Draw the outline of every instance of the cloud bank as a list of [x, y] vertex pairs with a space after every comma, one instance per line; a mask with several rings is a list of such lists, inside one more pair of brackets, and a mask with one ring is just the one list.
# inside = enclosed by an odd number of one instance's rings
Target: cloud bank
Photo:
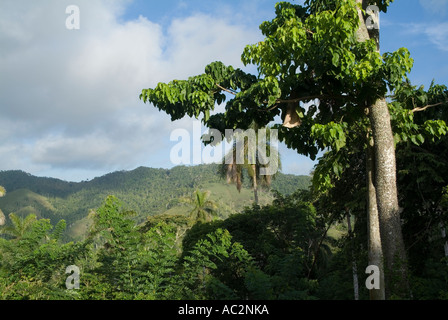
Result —
[[138, 100], [141, 89], [155, 86], [159, 82], [201, 73], [205, 65], [217, 59], [241, 68], [240, 55], [245, 45], [259, 40], [260, 36], [257, 26], [238, 24], [224, 15], [219, 18], [200, 13], [174, 19], [165, 28], [143, 16], [130, 21], [123, 21], [122, 15], [129, 0], [75, 0], [80, 10], [80, 30], [68, 30], [65, 25], [67, 15], [64, 9], [74, 1], [57, 1], [47, 0], [33, 1], [1, 0], [0, 5], [0, 115], [0, 170], [21, 169], [37, 175], [50, 175], [71, 180], [78, 180], [115, 170], [128, 170], [137, 166], [168, 167], [171, 146], [170, 132], [179, 126], [191, 130], [191, 120], [184, 119], [171, 123], [169, 116]]

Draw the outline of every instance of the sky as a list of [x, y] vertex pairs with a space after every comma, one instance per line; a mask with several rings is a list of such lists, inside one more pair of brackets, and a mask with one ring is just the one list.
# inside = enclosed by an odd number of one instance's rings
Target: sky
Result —
[[[170, 155], [178, 141], [170, 141], [171, 134], [178, 128], [190, 133], [191, 141], [199, 140], [194, 130], [195, 120], [188, 117], [172, 122], [167, 114], [139, 100], [142, 88], [153, 88], [160, 82], [186, 78], [204, 72], [204, 67], [211, 62], [218, 61], [252, 72], [256, 71], [241, 64], [241, 53], [246, 45], [255, 43], [263, 39], [258, 27], [262, 22], [274, 18], [274, 0], [229, 0], [225, 1], [185, 0], [0, 0], [0, 170], [22, 170], [37, 176], [53, 177], [71, 181], [88, 180], [116, 170], [131, 170], [138, 167], [169, 168], [175, 166]], [[395, 0], [386, 14], [380, 14], [381, 52], [391, 52], [407, 46], [415, 62], [410, 77], [413, 84], [428, 87], [433, 79], [436, 83], [448, 85], [448, 0]], [[279, 149], [282, 161], [282, 173], [309, 174], [315, 163], [280, 144]], [[65, 12], [70, 4], [79, 8], [79, 28], [73, 28], [72, 11]]]

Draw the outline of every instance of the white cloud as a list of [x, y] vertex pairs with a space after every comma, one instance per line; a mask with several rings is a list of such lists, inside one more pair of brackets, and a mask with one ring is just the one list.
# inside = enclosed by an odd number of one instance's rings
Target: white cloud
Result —
[[444, 22], [436, 25], [428, 26], [424, 29], [425, 34], [427, 35], [430, 41], [436, 45], [439, 49], [444, 51], [448, 51], [448, 22]]
[[[448, 51], [448, 22], [443, 22], [441, 23], [434, 23], [406, 24], [406, 33], [417, 35], [423, 35], [426, 37], [426, 41], [435, 45], [437, 49], [444, 51]], [[422, 45], [426, 45], [422, 41]]]
[[420, 5], [427, 11], [432, 14], [443, 16], [446, 14], [448, 6], [448, 0], [420, 0]]
[[167, 50], [165, 50], [167, 62], [178, 70], [180, 75], [184, 73], [183, 77], [187, 76], [193, 72], [203, 71], [204, 61], [207, 63], [218, 60], [222, 61], [226, 64], [237, 65], [241, 67], [240, 57], [245, 45], [254, 42], [258, 37], [258, 33], [245, 31], [244, 25], [229, 25], [226, 20], [201, 14], [197, 14], [183, 19], [177, 19], [173, 21], [168, 31], [168, 37]]
[[[77, 0], [81, 15], [80, 30], [69, 30], [65, 28], [66, 8], [72, 1], [60, 1], [42, 0], [38, 2], [1, 0], [0, 7], [0, 132], [1, 143], [0, 157], [5, 160], [0, 163], [0, 169], [22, 169], [35, 174], [68, 171], [87, 176], [88, 172], [107, 172], [111, 170], [128, 169], [141, 165], [151, 166], [159, 164], [169, 165], [170, 133], [175, 127], [183, 126], [189, 129], [189, 120], [185, 119], [172, 123], [169, 116], [138, 100], [141, 89], [155, 86], [157, 82], [180, 78], [203, 72], [205, 65], [216, 60], [241, 67], [240, 56], [245, 44], [256, 42], [259, 37], [257, 28], [249, 29], [243, 25], [237, 25], [224, 17], [218, 18], [199, 13], [191, 16], [174, 20], [166, 30], [143, 16], [134, 21], [120, 22], [119, 18], [129, 0]], [[72, 177], [79, 180], [82, 176]]]

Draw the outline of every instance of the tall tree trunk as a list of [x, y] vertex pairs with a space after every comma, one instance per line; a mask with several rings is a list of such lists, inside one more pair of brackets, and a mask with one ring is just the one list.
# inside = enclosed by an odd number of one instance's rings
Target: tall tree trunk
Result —
[[[395, 149], [389, 111], [386, 100], [384, 97], [378, 99], [372, 104], [368, 106], [370, 124], [372, 132], [374, 155], [375, 179], [374, 181], [379, 220], [381, 239], [385, 263], [385, 279], [387, 284], [386, 293], [389, 296], [397, 296], [401, 298], [405, 298], [409, 297], [409, 286], [407, 276], [407, 262], [405, 248], [401, 228], [401, 224], [396, 181], [396, 170]], [[361, 10], [358, 9], [360, 23], [357, 34], [358, 41], [365, 41], [371, 38], [365, 24], [365, 18]], [[367, 7], [368, 1], [364, 0], [356, 0], [356, 2], [361, 4], [364, 11]], [[379, 52], [379, 31], [376, 35], [377, 48]]]
[[[359, 300], [359, 288], [358, 273], [356, 260], [354, 252], [354, 248], [352, 246], [352, 270], [353, 280], [354, 294], [354, 298], [355, 300]], [[347, 223], [349, 236], [352, 241], [353, 239], [352, 232], [350, 216], [350, 213], [347, 209]], [[353, 240], [352, 242], [353, 245]]]
[[396, 174], [395, 151], [389, 112], [385, 99], [378, 99], [375, 104], [369, 107], [369, 117], [372, 128], [372, 132], [374, 141], [375, 165], [375, 187], [382, 245], [385, 261], [386, 272], [385, 276], [389, 287], [388, 293], [404, 298], [409, 297], [409, 288], [407, 276], [407, 261], [404, 243], [402, 235], [400, 213], [396, 182]]
[[258, 196], [258, 192], [257, 179], [256, 164], [252, 164], [253, 178], [252, 176], [253, 182], [254, 200], [254, 202], [257, 206], [259, 201]]
[[368, 257], [369, 265], [374, 265], [378, 267], [380, 271], [380, 289], [370, 289], [370, 300], [384, 300], [385, 298], [384, 269], [379, 220], [378, 215], [378, 210], [376, 198], [376, 193], [374, 183], [374, 156], [373, 143], [372, 139], [368, 136], [368, 144], [366, 152], [367, 187], [368, 191], [367, 204], [368, 215], [367, 213], [368, 245]]
[[447, 258], [446, 262], [448, 265], [448, 240], [446, 236], [446, 229], [443, 223], [441, 222], [440, 221], [439, 225], [441, 233], [442, 239], [444, 239], [445, 240], [444, 245], [444, 253], [446, 260]]

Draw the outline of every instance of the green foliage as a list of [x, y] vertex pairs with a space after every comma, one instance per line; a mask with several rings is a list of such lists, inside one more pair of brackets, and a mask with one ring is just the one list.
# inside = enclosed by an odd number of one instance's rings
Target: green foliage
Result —
[[[317, 12], [325, 10], [334, 10], [338, 1], [339, 0], [306, 0], [305, 5], [309, 7], [311, 12]], [[368, 0], [370, 1], [366, 1], [366, 5], [376, 5], [378, 6], [380, 11], [387, 12], [388, 5], [389, 6], [394, 0], [383, 0], [379, 1], [375, 0]]]
[[[315, 280], [309, 278], [309, 258], [315, 251], [311, 239], [321, 234], [316, 228], [315, 212], [311, 206], [298, 200], [296, 195], [286, 198], [277, 195], [276, 205], [248, 209], [242, 214], [233, 216], [227, 220], [219, 220], [209, 223], [197, 223], [187, 234], [183, 250], [179, 250], [176, 223], [171, 224], [161, 221], [148, 225], [139, 226], [132, 219], [133, 212], [125, 209], [119, 199], [109, 195], [98, 209], [91, 213], [92, 224], [87, 240], [77, 243], [60, 243], [60, 237], [66, 225], [62, 219], [54, 228], [49, 220], [32, 218], [24, 219], [32, 223], [22, 236], [8, 239], [0, 238], [0, 290], [2, 299], [121, 299], [283, 299], [314, 298], [310, 294], [316, 287]], [[65, 290], [65, 267], [76, 264], [81, 270], [79, 290]], [[194, 230], [208, 229], [206, 233], [198, 233]]]
[[[129, 218], [134, 213], [122, 209], [120, 201], [116, 197], [110, 196], [94, 215], [94, 223], [89, 238], [101, 248], [97, 252], [97, 265], [91, 270], [86, 270], [88, 274], [86, 286], [90, 289], [85, 294], [84, 298], [98, 298], [99, 293], [102, 299], [157, 299], [166, 298], [171, 280], [169, 274], [173, 272], [176, 259], [175, 234], [173, 228], [161, 223], [145, 232], [140, 231], [133, 220]], [[101, 288], [100, 293], [97, 287]], [[96, 279], [100, 279], [99, 284]]]
[[[277, 195], [274, 204], [249, 208], [224, 220], [196, 224], [186, 233], [181, 249], [177, 238], [178, 228], [176, 219], [169, 223], [160, 220], [148, 225], [139, 226], [132, 219], [133, 212], [125, 209], [117, 197], [109, 196], [92, 215], [93, 224], [89, 236], [85, 241], [77, 243], [61, 243], [60, 238], [66, 224], [62, 219], [54, 228], [47, 219], [28, 219], [32, 222], [21, 237], [0, 238], [0, 299], [105, 299], [109, 300], [174, 299], [351, 299], [353, 290], [351, 280], [352, 252], [356, 252], [356, 260], [359, 266], [360, 284], [364, 282], [363, 267], [366, 263], [365, 234], [365, 221], [359, 217], [355, 227], [355, 238], [342, 237], [337, 242], [328, 237], [327, 231], [339, 209], [331, 202], [335, 200], [346, 201], [335, 190], [346, 195], [351, 191], [342, 191], [342, 182], [355, 189], [360, 187], [350, 182], [361, 180], [345, 175], [350, 172], [346, 170], [333, 191], [335, 199], [328, 196], [328, 203], [322, 197], [311, 206], [311, 194], [301, 191], [288, 196]], [[427, 259], [422, 271], [413, 275], [413, 291], [419, 299], [443, 298], [446, 294], [444, 260]], [[80, 290], [67, 290], [64, 285], [68, 274], [64, 273], [66, 266], [75, 264], [81, 268]], [[361, 285], [361, 299], [367, 299], [368, 293]], [[351, 212], [363, 211], [353, 204]], [[433, 239], [431, 255], [437, 251]]]
[[216, 216], [217, 204], [213, 201], [208, 199], [210, 195], [210, 192], [197, 189], [190, 197], [183, 197], [178, 201], [189, 204], [193, 206], [193, 209], [189, 213], [189, 218], [191, 221], [191, 223], [202, 222], [206, 222], [211, 221], [213, 216]]
[[427, 140], [435, 142], [443, 136], [447, 134], [448, 130], [446, 114], [443, 110], [443, 105], [448, 105], [448, 91], [446, 86], [435, 85], [433, 81], [426, 92], [423, 86], [417, 87], [412, 85], [406, 81], [394, 95], [395, 101], [390, 104], [391, 116], [391, 120], [394, 127], [394, 138], [396, 143], [409, 141], [416, 145], [421, 145]]
[[342, 124], [331, 122], [326, 125], [316, 124], [312, 127], [311, 131], [313, 136], [320, 137], [322, 138], [322, 143], [323, 147], [330, 147], [337, 152], [346, 145], [346, 137], [345, 132], [347, 129], [347, 123], [340, 123]]
[[403, 209], [403, 231], [405, 239], [410, 249], [408, 254], [413, 273], [413, 281], [416, 299], [439, 299], [445, 290], [441, 289], [446, 285], [444, 247], [447, 238], [442, 237], [442, 232], [447, 224], [447, 212], [444, 197], [444, 189], [448, 183], [448, 158], [447, 147], [448, 140], [446, 135], [448, 116], [446, 111], [447, 99], [447, 87], [432, 84], [426, 92], [423, 87], [417, 88], [406, 84], [398, 96], [405, 111], [414, 110], [413, 115], [416, 126], [414, 135], [421, 134], [425, 139], [416, 142], [411, 139], [400, 142], [397, 146], [397, 164], [400, 199], [400, 205]]
[[63, 287], [66, 276], [64, 276], [65, 267], [71, 264], [79, 257], [85, 253], [85, 245], [69, 243], [65, 244], [60, 244], [60, 237], [65, 227], [65, 221], [61, 220], [54, 228], [49, 220], [43, 219], [37, 220], [31, 215], [21, 221], [17, 220], [16, 226], [26, 223], [27, 227], [22, 233], [13, 233], [16, 237], [10, 240], [0, 239], [0, 272], [2, 280], [0, 282], [0, 299], [59, 299], [68, 298]]
[[[324, 265], [323, 252], [319, 243], [324, 232], [322, 228], [322, 221], [316, 217], [313, 207], [301, 200], [301, 196], [297, 193], [286, 198], [278, 194], [274, 204], [261, 207], [255, 206], [221, 221], [217, 221], [212, 224], [196, 225], [186, 236], [183, 244], [184, 250], [189, 251], [197, 241], [214, 230], [223, 229], [228, 231], [234, 240], [241, 244], [251, 257], [256, 268], [251, 268], [245, 277], [244, 283], [247, 296], [252, 299], [314, 299], [313, 293], [316, 289], [315, 272]], [[318, 256], [318, 263], [313, 266], [313, 260]], [[239, 299], [246, 296], [239, 295]], [[244, 292], [240, 289], [236, 292]]]
[[215, 231], [206, 235], [203, 239], [198, 240], [191, 251], [185, 256], [183, 266], [184, 272], [182, 276], [186, 285], [183, 289], [183, 294], [192, 299], [229, 299], [242, 298], [247, 294], [244, 284], [244, 278], [248, 271], [254, 267], [252, 259], [241, 244], [232, 241], [232, 237], [228, 231], [219, 228]]
[[[364, 129], [364, 108], [386, 94], [388, 90], [399, 89], [411, 69], [413, 62], [406, 48], [379, 56], [374, 38], [360, 43], [357, 38], [359, 20], [355, 0], [329, 1], [306, 1], [304, 6], [281, 1], [275, 5], [275, 18], [260, 25], [260, 29], [265, 39], [255, 44], [246, 46], [241, 57], [244, 64], [255, 64], [259, 72], [256, 77], [217, 62], [208, 65], [204, 74], [192, 77], [185, 81], [175, 80], [167, 84], [159, 84], [155, 89], [144, 89], [140, 98], [169, 114], [173, 120], [185, 116], [204, 114], [203, 122], [209, 127], [224, 131], [225, 127], [247, 129], [253, 122], [262, 127], [267, 125], [280, 114], [284, 119], [287, 106], [292, 102], [301, 120], [300, 126], [289, 129], [276, 124], [274, 128], [279, 130], [279, 138], [289, 147], [314, 159], [318, 152], [328, 147], [338, 151], [346, 145], [347, 129], [353, 130], [355, 125]], [[215, 103], [222, 103], [225, 99], [217, 99], [223, 92], [232, 93], [234, 97], [226, 102], [225, 112], [208, 117], [207, 113], [213, 109]], [[376, 4], [386, 13], [390, 1], [382, 1]], [[300, 102], [311, 102], [319, 98], [318, 104], [303, 108]], [[187, 92], [198, 92], [194, 99], [183, 97]], [[431, 131], [437, 123], [428, 123], [427, 130]], [[422, 137], [417, 135], [414, 139], [418, 140]]]
[[32, 214], [31, 214], [24, 218], [18, 216], [14, 213], [10, 213], [9, 216], [10, 221], [11, 219], [12, 225], [10, 226], [6, 226], [2, 228], [2, 233], [18, 239], [19, 239], [23, 238], [28, 231], [32, 228], [34, 221], [36, 221], [36, 215]]
[[214, 109], [215, 103], [221, 104], [226, 98], [217, 85], [222, 85], [234, 90], [240, 87], [244, 88], [254, 81], [253, 77], [248, 75], [239, 69], [235, 69], [230, 66], [225, 66], [220, 62], [215, 62], [206, 66], [204, 74], [192, 77], [187, 80], [174, 80], [167, 84], [160, 83], [153, 89], [143, 89], [139, 98], [145, 102], [150, 102], [159, 107], [158, 108], [170, 114], [173, 121], [182, 118], [186, 115], [193, 117], [198, 118], [201, 113], [204, 115], [204, 122], [208, 121], [210, 117], [210, 111]]
[[[446, 112], [446, 87], [432, 84], [428, 90], [414, 87], [407, 82], [400, 86], [389, 105], [394, 133], [396, 137], [397, 175], [400, 207], [402, 208], [403, 235], [408, 251], [408, 256], [411, 273], [411, 283], [414, 299], [438, 299], [443, 296], [446, 280], [445, 276], [444, 246], [446, 238], [441, 237], [442, 227], [446, 226], [447, 217], [443, 191], [447, 184], [448, 155], [447, 151], [446, 123], [448, 116]], [[365, 169], [365, 141], [361, 133], [353, 127], [347, 131], [346, 145], [338, 151], [334, 147], [323, 156], [316, 167], [313, 177], [317, 209], [320, 214], [334, 217], [340, 221], [346, 214], [347, 210], [356, 217], [357, 225], [354, 232], [356, 243], [355, 252], [365, 252], [367, 240], [365, 226], [365, 213], [367, 209], [365, 199], [366, 182]], [[341, 242], [340, 251], [335, 258], [337, 265], [330, 265], [322, 279], [319, 296], [330, 299], [348, 298], [352, 296], [352, 281], [350, 276], [352, 259], [348, 242]], [[357, 257], [357, 266], [366, 266], [365, 258]], [[337, 282], [338, 290], [324, 290], [325, 287], [334, 287]], [[366, 298], [366, 292], [360, 292]]]

